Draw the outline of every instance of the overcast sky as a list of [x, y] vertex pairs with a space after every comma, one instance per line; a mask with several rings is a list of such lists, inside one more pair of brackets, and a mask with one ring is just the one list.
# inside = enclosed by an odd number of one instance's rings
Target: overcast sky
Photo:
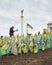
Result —
[[9, 28], [12, 26], [16, 27], [14, 28], [20, 30], [14, 34], [16, 34], [20, 33], [21, 27], [20, 29], [21, 24], [21, 20], [20, 16], [21, 14], [21, 10], [24, 9], [24, 22], [23, 20], [24, 24], [24, 33], [26, 33], [26, 24], [28, 23], [33, 26], [33, 30], [30, 30], [29, 29], [29, 33], [31, 31], [31, 33], [38, 33], [36, 32], [41, 31], [42, 33], [42, 29], [47, 27], [47, 23], [50, 22], [52, 22], [52, 0], [0, 0], [0, 35], [8, 35], [9, 34], [8, 31], [9, 33]]

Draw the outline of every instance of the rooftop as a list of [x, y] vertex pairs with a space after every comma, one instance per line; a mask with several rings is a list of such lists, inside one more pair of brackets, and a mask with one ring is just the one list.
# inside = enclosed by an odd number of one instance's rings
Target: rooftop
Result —
[[52, 25], [52, 23], [48, 23], [47, 25]]

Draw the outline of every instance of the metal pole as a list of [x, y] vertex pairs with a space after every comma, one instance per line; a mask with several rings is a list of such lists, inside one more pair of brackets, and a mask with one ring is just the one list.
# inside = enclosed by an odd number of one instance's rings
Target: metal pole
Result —
[[24, 18], [23, 14], [24, 10], [21, 10], [21, 35], [23, 35], [23, 18]]

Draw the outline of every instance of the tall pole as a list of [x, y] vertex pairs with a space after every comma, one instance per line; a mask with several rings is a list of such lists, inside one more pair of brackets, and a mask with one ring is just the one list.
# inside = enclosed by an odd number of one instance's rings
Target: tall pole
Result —
[[23, 35], [23, 18], [24, 18], [23, 14], [24, 10], [21, 10], [21, 35]]

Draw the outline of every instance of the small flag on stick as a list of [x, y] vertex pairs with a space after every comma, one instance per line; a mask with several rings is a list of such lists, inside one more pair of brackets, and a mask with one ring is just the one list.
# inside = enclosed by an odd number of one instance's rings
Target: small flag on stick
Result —
[[27, 24], [27, 28], [29, 28], [33, 29], [33, 27], [29, 24]]

